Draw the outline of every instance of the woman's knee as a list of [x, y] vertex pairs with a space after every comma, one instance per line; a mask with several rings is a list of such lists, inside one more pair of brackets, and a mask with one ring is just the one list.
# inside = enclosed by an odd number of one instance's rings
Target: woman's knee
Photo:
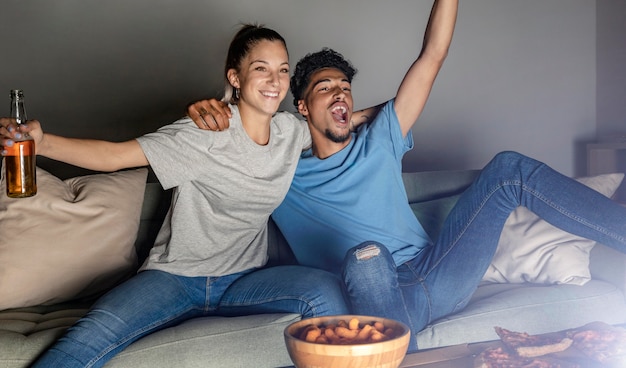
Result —
[[305, 277], [299, 279], [305, 283], [300, 285], [297, 299], [302, 302], [301, 313], [306, 318], [326, 315], [345, 314], [349, 313], [349, 310], [344, 293], [343, 283], [338, 276], [330, 272], [318, 269], [308, 269]]

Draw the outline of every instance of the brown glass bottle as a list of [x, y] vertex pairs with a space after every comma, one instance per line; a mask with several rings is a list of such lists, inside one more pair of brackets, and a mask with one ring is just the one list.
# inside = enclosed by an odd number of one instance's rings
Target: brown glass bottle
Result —
[[[12, 146], [4, 146], [6, 153], [4, 160], [4, 165], [7, 196], [13, 198], [21, 198], [33, 196], [37, 193], [36, 178], [36, 157], [34, 140], [27, 134], [23, 134], [21, 138], [15, 138]], [[26, 123], [26, 117], [24, 105], [24, 96], [22, 90], [11, 90], [11, 113], [10, 117], [15, 119], [17, 125]]]

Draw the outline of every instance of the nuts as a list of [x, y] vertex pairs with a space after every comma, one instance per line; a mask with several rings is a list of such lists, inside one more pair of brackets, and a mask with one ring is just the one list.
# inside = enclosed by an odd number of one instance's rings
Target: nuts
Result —
[[358, 318], [353, 318], [348, 321], [340, 320], [335, 324], [331, 324], [318, 326], [312, 324], [308, 325], [301, 330], [298, 336], [301, 340], [314, 343], [339, 345], [358, 344], [373, 343], [388, 340], [397, 336], [397, 332], [378, 321], [373, 321], [369, 323], [361, 323]]

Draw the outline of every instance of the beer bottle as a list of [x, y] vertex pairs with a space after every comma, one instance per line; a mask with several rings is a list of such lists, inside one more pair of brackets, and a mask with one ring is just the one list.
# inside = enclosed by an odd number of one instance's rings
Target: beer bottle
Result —
[[[35, 144], [33, 138], [28, 134], [22, 133], [21, 138], [13, 138], [13, 145], [4, 147], [7, 153], [4, 158], [4, 164], [7, 196], [13, 198], [20, 198], [29, 197], [35, 195], [37, 191], [36, 182], [36, 161]], [[24, 105], [24, 96], [22, 90], [10, 90], [11, 102], [10, 115], [18, 125], [25, 124], [27, 120]]]

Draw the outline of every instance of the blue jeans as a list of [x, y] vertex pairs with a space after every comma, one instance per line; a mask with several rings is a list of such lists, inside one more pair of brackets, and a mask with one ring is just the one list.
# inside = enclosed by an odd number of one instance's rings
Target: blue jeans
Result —
[[37, 361], [33, 367], [101, 367], [116, 354], [135, 341], [146, 335], [195, 317], [221, 315], [228, 316], [262, 313], [285, 312], [299, 313], [305, 318], [323, 315], [347, 313], [340, 278], [328, 272], [299, 266], [280, 266], [219, 277], [183, 277], [159, 271], [143, 271], [105, 295], [96, 302], [88, 314], [71, 327], [62, 338]]
[[504, 223], [512, 211], [519, 206], [525, 206], [549, 223], [570, 233], [596, 241], [626, 253], [626, 209], [599, 193], [574, 180], [562, 175], [540, 162], [513, 152], [504, 152], [497, 155], [482, 171], [478, 178], [463, 194], [445, 221], [439, 238], [430, 246], [423, 250], [413, 259], [397, 267], [385, 246], [374, 242], [365, 242], [347, 252], [343, 267], [343, 276], [347, 294], [354, 313], [384, 316], [402, 321], [410, 326], [413, 333], [409, 351], [418, 349], [414, 335], [435, 320], [463, 309], [478, 286], [494, 255]]

